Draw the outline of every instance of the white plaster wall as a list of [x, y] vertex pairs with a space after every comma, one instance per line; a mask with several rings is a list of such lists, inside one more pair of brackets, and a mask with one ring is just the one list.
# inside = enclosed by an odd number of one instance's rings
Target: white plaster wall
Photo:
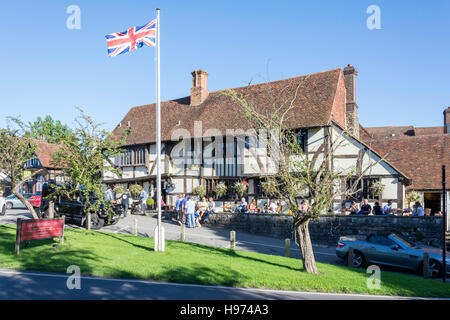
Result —
[[184, 180], [182, 179], [172, 179], [173, 183], [174, 183], [175, 187], [173, 192], [176, 193], [184, 193]]
[[147, 168], [144, 166], [138, 166], [140, 167], [136, 167], [135, 172], [135, 176], [138, 177], [142, 177], [147, 175]]

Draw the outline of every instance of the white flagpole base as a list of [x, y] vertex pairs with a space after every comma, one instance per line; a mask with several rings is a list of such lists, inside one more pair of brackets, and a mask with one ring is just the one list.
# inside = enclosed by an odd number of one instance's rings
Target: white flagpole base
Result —
[[165, 232], [163, 226], [158, 227], [158, 225], [155, 229], [154, 244], [154, 248], [155, 252], [164, 252], [165, 250]]

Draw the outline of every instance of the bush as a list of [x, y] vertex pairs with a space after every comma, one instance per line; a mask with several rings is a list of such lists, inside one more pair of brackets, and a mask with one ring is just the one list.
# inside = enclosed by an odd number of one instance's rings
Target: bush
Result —
[[205, 196], [206, 192], [206, 190], [205, 186], [199, 185], [201, 186], [198, 186], [193, 189], [193, 193], [197, 195], [201, 198]]
[[240, 195], [238, 196], [243, 196], [246, 191], [248, 186], [247, 181], [243, 181], [241, 182], [236, 182], [234, 185], [234, 187], [235, 191]]
[[149, 206], [153, 206], [155, 202], [153, 198], [148, 198], [146, 202], [147, 205]]
[[225, 183], [223, 182], [221, 182], [215, 186], [215, 190], [214, 191], [218, 199], [219, 198], [220, 198], [227, 194], [227, 187]]
[[117, 194], [122, 194], [126, 191], [125, 190], [122, 186], [118, 186], [113, 189], [114, 194], [119, 195]]
[[143, 189], [144, 188], [140, 185], [136, 184], [134, 185], [132, 185], [129, 189], [133, 196], [134, 194], [135, 196], [140, 194]]

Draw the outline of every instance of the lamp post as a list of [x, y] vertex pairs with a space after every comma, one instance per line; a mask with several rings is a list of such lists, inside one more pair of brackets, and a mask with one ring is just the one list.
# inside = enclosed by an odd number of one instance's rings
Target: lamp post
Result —
[[445, 284], [446, 280], [446, 242], [447, 220], [447, 215], [446, 194], [446, 167], [444, 164], [442, 167], [442, 194], [443, 198], [442, 205], [443, 203], [442, 218], [443, 218], [442, 225], [442, 239], [443, 243], [442, 260], [442, 279]]

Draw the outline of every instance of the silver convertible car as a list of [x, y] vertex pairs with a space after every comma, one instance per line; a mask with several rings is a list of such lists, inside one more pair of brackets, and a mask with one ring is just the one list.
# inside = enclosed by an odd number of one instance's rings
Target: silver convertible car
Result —
[[[437, 277], [442, 274], [442, 251], [439, 249], [412, 245], [395, 234], [385, 235], [380, 235], [372, 234], [366, 237], [364, 236], [353, 236], [341, 237], [336, 248], [336, 254], [339, 258], [348, 259], [348, 251], [351, 246], [354, 252], [352, 261], [353, 267], [359, 268], [371, 264], [377, 264], [415, 270], [422, 273], [423, 259], [424, 252], [429, 252], [430, 268], [431, 277]], [[446, 253], [446, 273], [450, 275], [450, 254]]]

